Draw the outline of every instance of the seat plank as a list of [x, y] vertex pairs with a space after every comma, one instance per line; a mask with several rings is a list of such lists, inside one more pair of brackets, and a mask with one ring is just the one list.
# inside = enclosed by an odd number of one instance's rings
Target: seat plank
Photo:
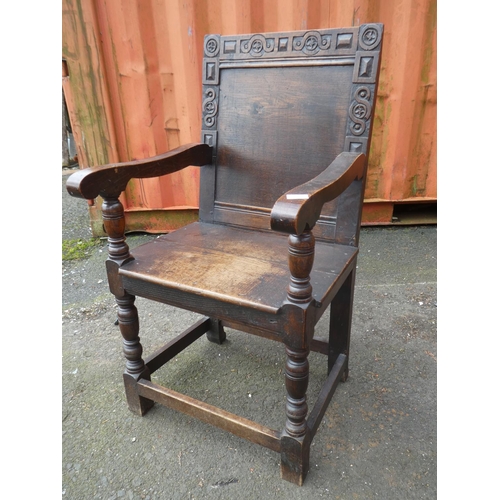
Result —
[[[286, 299], [286, 292], [290, 276], [288, 265], [288, 244], [286, 236], [279, 233], [254, 231], [215, 224], [195, 223], [140, 246], [132, 251], [134, 259], [120, 268], [120, 274], [129, 278], [187, 292], [244, 307], [250, 307], [277, 314]], [[316, 242], [315, 265], [311, 274], [314, 298], [320, 303], [338, 277], [356, 255], [357, 248]]]

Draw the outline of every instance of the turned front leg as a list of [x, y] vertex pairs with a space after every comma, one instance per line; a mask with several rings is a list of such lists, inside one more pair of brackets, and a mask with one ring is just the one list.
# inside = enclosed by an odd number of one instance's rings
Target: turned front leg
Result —
[[139, 337], [139, 322], [137, 310], [134, 304], [135, 296], [128, 294], [123, 288], [118, 271], [122, 264], [132, 259], [125, 237], [125, 223], [123, 207], [117, 196], [105, 196], [102, 208], [104, 226], [108, 236], [108, 258], [106, 264], [110, 289], [115, 296], [118, 307], [118, 322], [123, 339], [123, 349], [126, 360], [126, 368], [123, 376], [124, 380], [127, 400], [130, 410], [140, 415], [144, 415], [153, 405], [153, 401], [139, 396], [137, 390], [137, 382], [141, 377], [150, 381], [150, 373], [142, 358], [143, 349]]
[[288, 300], [294, 304], [306, 304], [312, 301], [312, 287], [310, 283], [310, 273], [313, 268], [315, 243], [314, 235], [309, 230], [299, 235], [291, 234], [288, 239], [289, 245], [288, 251], [289, 257], [290, 281], [288, 286], [287, 295]]
[[285, 382], [287, 394], [285, 427], [281, 439], [281, 474], [283, 479], [301, 485], [306, 477], [309, 467], [310, 434], [307, 427], [307, 419], [308, 408], [306, 395], [309, 378], [309, 364], [308, 360], [309, 348], [306, 340], [312, 336], [312, 332], [307, 331], [307, 323], [304, 319], [307, 313], [307, 309], [312, 301], [312, 287], [310, 283], [310, 273], [312, 269], [314, 258], [314, 236], [308, 231], [300, 235], [289, 235], [289, 255], [290, 281], [287, 292], [289, 304], [297, 306], [298, 315], [290, 315], [291, 321], [285, 336], [286, 363], [285, 368]]
[[[309, 374], [309, 364], [307, 358], [310, 349], [306, 346], [307, 333], [305, 324], [292, 319], [293, 323], [290, 327], [290, 331], [285, 341], [287, 358], [285, 368], [287, 395], [287, 419], [285, 427], [288, 434], [293, 437], [303, 437], [306, 432], [307, 405], [306, 396]], [[314, 258], [314, 235], [308, 231], [300, 235], [289, 235], [289, 257], [290, 281], [287, 293], [289, 302], [301, 306], [301, 310], [312, 301], [312, 287], [310, 283], [310, 273], [312, 269]], [[306, 347], [294, 347], [301, 345]]]
[[123, 352], [126, 359], [126, 364], [125, 371], [123, 375], [125, 386], [127, 401], [130, 410], [142, 416], [153, 406], [153, 401], [149, 400], [138, 395], [137, 388], [137, 382], [140, 378], [150, 380], [150, 372], [144, 362], [142, 355], [143, 349], [140, 342], [139, 331], [139, 322], [137, 310], [134, 304], [135, 297], [126, 293], [122, 298], [115, 298], [118, 306], [118, 318], [120, 330], [123, 337]]
[[306, 394], [309, 378], [309, 363], [307, 357], [309, 353], [309, 349], [292, 349], [286, 345], [285, 383], [287, 392], [286, 405], [286, 419], [285, 428], [281, 437], [281, 478], [302, 486], [309, 469], [310, 433], [308, 432], [306, 419], [308, 411], [307, 398]]
[[293, 437], [303, 437], [306, 433], [306, 420], [308, 409], [306, 394], [309, 380], [309, 363], [307, 357], [309, 353], [309, 349], [292, 349], [286, 345], [285, 382], [287, 394], [286, 413], [286, 420], [285, 429], [288, 434]]

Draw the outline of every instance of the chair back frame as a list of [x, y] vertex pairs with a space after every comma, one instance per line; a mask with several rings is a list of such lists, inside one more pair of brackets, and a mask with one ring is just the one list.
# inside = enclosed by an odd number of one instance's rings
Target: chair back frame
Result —
[[[202, 117], [201, 141], [213, 147], [213, 163], [202, 168], [200, 184], [200, 220], [263, 230], [269, 230], [269, 216], [274, 202], [284, 193], [318, 175], [343, 151], [368, 154], [370, 145], [382, 36], [382, 24], [369, 24], [358, 27], [230, 36], [206, 35], [204, 43]], [[365, 177], [354, 182], [335, 202], [326, 203], [315, 231], [316, 238], [358, 246]]]

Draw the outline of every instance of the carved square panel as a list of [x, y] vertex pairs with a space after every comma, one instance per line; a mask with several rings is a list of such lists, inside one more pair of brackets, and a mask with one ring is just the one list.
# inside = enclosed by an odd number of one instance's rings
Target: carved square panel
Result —
[[236, 48], [237, 44], [236, 40], [226, 40], [228, 41], [224, 41], [224, 48], [223, 53], [226, 54], [232, 54], [236, 52]]
[[362, 153], [366, 154], [367, 144], [367, 138], [363, 137], [347, 136], [345, 143], [344, 151], [348, 152], [357, 153]]
[[357, 51], [354, 67], [353, 76], [353, 83], [375, 83], [379, 56], [379, 52], [361, 51]]
[[339, 33], [337, 35], [335, 48], [338, 49], [351, 49], [353, 45], [352, 43], [353, 41], [353, 34], [351, 33]]
[[215, 131], [211, 131], [203, 130], [202, 133], [202, 142], [214, 148], [215, 149], [217, 145], [217, 132]]
[[288, 50], [289, 38], [287, 37], [282, 37], [284, 38], [279, 38], [278, 45], [278, 51], [283, 52], [281, 51], [286, 51]]
[[219, 85], [219, 76], [218, 59], [211, 59], [205, 58], [204, 61], [202, 83], [204, 84], [208, 84]]
[[353, 29], [351, 30], [347, 29], [335, 30], [333, 33], [334, 39], [333, 37], [332, 44], [335, 55], [354, 55], [357, 49], [358, 45], [358, 29]]

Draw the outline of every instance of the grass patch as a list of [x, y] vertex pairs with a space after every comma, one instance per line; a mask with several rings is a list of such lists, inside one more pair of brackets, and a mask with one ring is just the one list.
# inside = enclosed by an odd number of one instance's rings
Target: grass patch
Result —
[[70, 239], [68, 240], [62, 240], [62, 260], [73, 260], [86, 258], [90, 256], [93, 249], [97, 247], [101, 246], [101, 239], [92, 239], [88, 240], [78, 239]]

